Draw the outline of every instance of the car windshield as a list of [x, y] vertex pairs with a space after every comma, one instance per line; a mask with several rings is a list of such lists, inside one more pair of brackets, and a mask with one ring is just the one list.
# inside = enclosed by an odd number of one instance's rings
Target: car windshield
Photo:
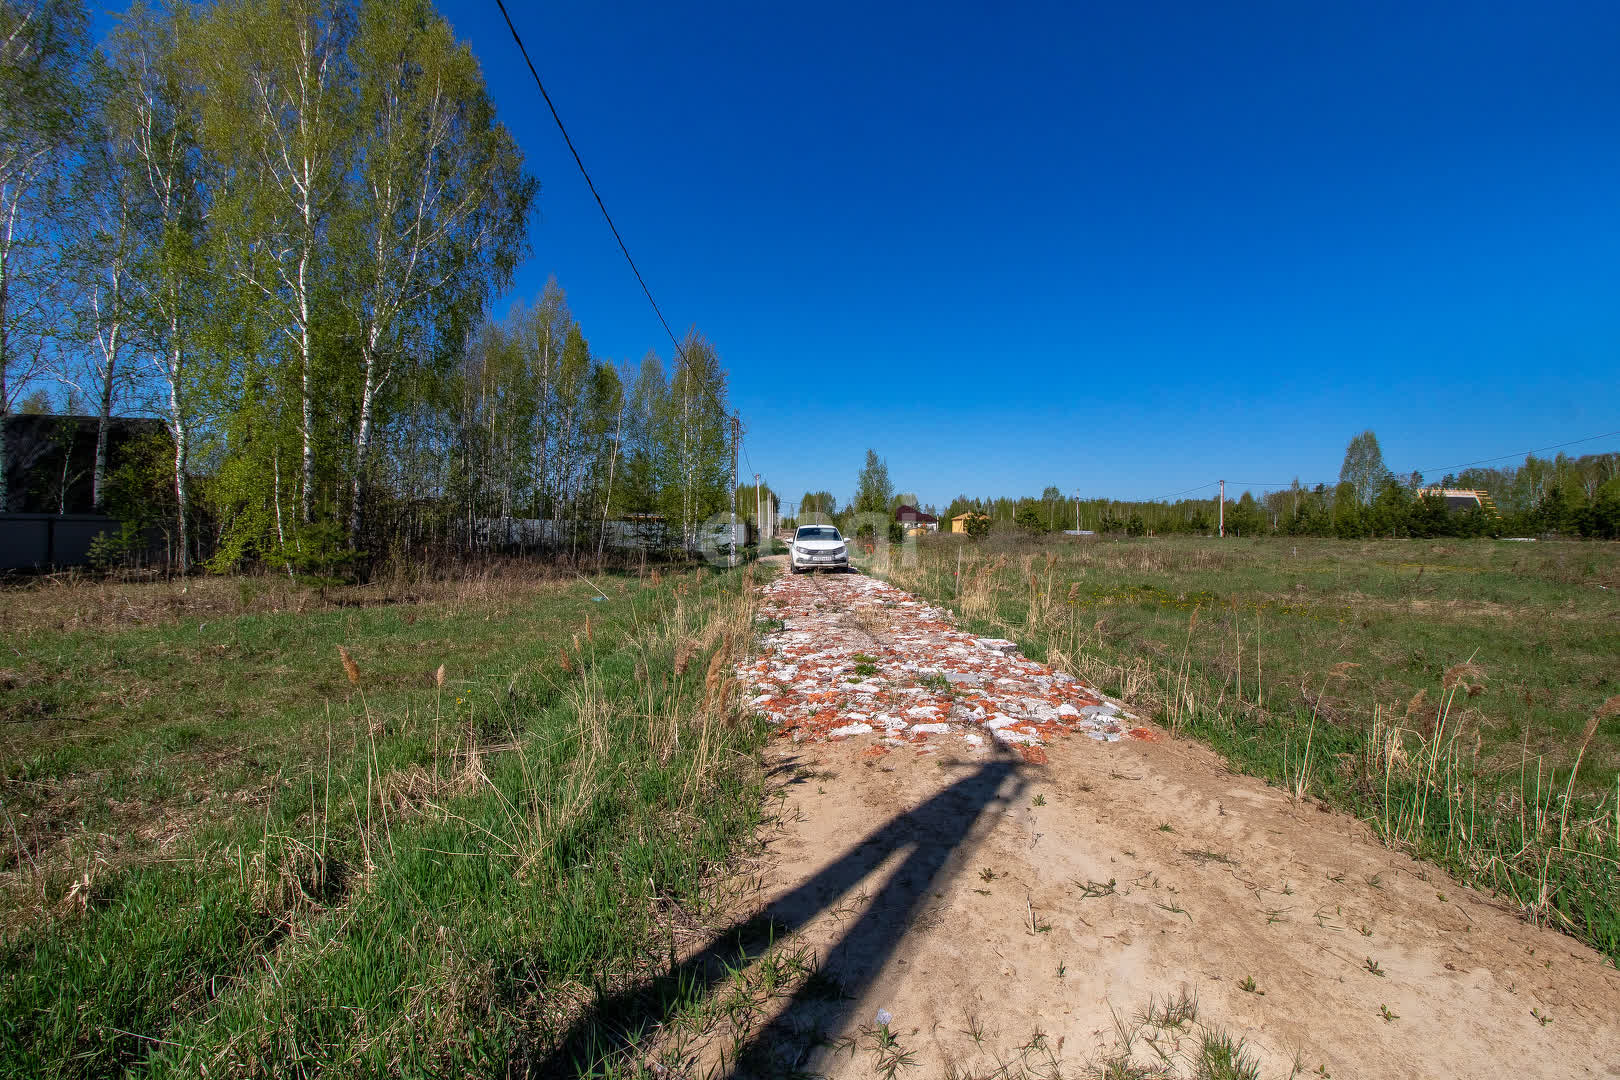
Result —
[[837, 529], [833, 527], [802, 527], [797, 532], [796, 539], [803, 540], [825, 540], [836, 541], [842, 539]]

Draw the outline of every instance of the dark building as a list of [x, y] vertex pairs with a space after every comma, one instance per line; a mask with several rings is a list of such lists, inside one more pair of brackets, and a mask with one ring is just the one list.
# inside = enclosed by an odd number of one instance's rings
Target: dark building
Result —
[[[85, 514], [93, 512], [93, 477], [98, 424], [96, 416], [38, 414], [15, 414], [5, 418], [7, 511], [13, 513], [56, 514]], [[115, 417], [110, 420], [107, 458], [109, 471], [117, 467], [130, 443], [141, 438], [168, 438], [166, 425], [160, 419]]]
[[[93, 485], [98, 425], [96, 417], [41, 414], [18, 414], [6, 417], [0, 433], [6, 448], [7, 512], [0, 515], [0, 571], [46, 569], [87, 563], [95, 539], [105, 534], [117, 536], [123, 523], [93, 511]], [[141, 439], [156, 438], [168, 443], [167, 427], [160, 421], [146, 418], [112, 418], [108, 432], [107, 465], [109, 476], [127, 458], [131, 447]], [[150, 549], [143, 557], [148, 561], [162, 559], [165, 546], [157, 529], [147, 533]]]

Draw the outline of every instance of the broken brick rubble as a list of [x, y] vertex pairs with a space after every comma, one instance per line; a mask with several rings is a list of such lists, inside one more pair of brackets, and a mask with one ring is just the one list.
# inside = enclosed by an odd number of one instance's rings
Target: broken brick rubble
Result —
[[987, 737], [1022, 748], [1029, 761], [1045, 759], [1032, 749], [1053, 738], [1076, 733], [1109, 743], [1127, 736], [1152, 740], [1153, 729], [1133, 726], [1138, 718], [1081, 680], [1020, 656], [1015, 642], [975, 636], [958, 629], [953, 616], [888, 583], [864, 575], [846, 574], [828, 577], [785, 575], [764, 586], [760, 619], [781, 627], [766, 633], [760, 654], [739, 664], [735, 673], [753, 693], [748, 706], [770, 717], [782, 736], [800, 742], [872, 735], [888, 746], [915, 744], [927, 749], [930, 740], [955, 739], [974, 751], [987, 748]]

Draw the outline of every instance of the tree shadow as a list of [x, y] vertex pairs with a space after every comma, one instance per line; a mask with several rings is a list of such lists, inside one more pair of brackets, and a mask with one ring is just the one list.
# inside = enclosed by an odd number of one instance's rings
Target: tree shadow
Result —
[[[590, 1074], [695, 999], [705, 997], [725, 979], [768, 951], [777, 939], [801, 929], [834, 906], [869, 875], [897, 856], [901, 859], [818, 965], [824, 977], [806, 981], [772, 1020], [750, 1036], [734, 1059], [732, 1078], [798, 1075], [824, 1040], [824, 1033], [843, 1026], [850, 1012], [886, 964], [908, 928], [929, 918], [928, 900], [955, 873], [946, 865], [991, 806], [1015, 804], [1025, 786], [1018, 754], [991, 739], [991, 758], [917, 806], [878, 824], [823, 870], [771, 903], [761, 914], [735, 923], [715, 935], [704, 949], [643, 986], [598, 999], [544, 1058], [509, 1061], [508, 1076], [577, 1077]], [[803, 782], [796, 769], [788, 766], [786, 783]]]

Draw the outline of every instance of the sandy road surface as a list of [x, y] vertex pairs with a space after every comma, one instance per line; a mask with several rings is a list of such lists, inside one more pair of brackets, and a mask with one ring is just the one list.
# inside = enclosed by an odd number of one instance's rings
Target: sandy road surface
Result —
[[[1620, 1077], [1620, 974], [1597, 953], [1562, 935], [1533, 927], [1439, 871], [1381, 847], [1361, 824], [1227, 771], [1216, 754], [1189, 743], [1126, 737], [1135, 721], [1094, 692], [953, 630], [934, 610], [858, 575], [781, 578], [768, 585], [762, 617], [780, 619], [761, 656], [738, 672], [783, 725], [769, 762], [787, 784], [784, 821], [770, 841], [766, 894], [770, 914], [823, 957], [831, 978], [797, 994], [751, 1041], [741, 1075], [792, 1070], [832, 1076], [871, 1076], [895, 1052], [911, 1055], [894, 1075], [1086, 1075], [1133, 1031], [1133, 1060], [1190, 1076], [1202, 1029], [1217, 1026], [1244, 1040], [1266, 1076], [1369, 1077]], [[1144, 1009], [1196, 998], [1196, 1020], [1140, 1025]]]

